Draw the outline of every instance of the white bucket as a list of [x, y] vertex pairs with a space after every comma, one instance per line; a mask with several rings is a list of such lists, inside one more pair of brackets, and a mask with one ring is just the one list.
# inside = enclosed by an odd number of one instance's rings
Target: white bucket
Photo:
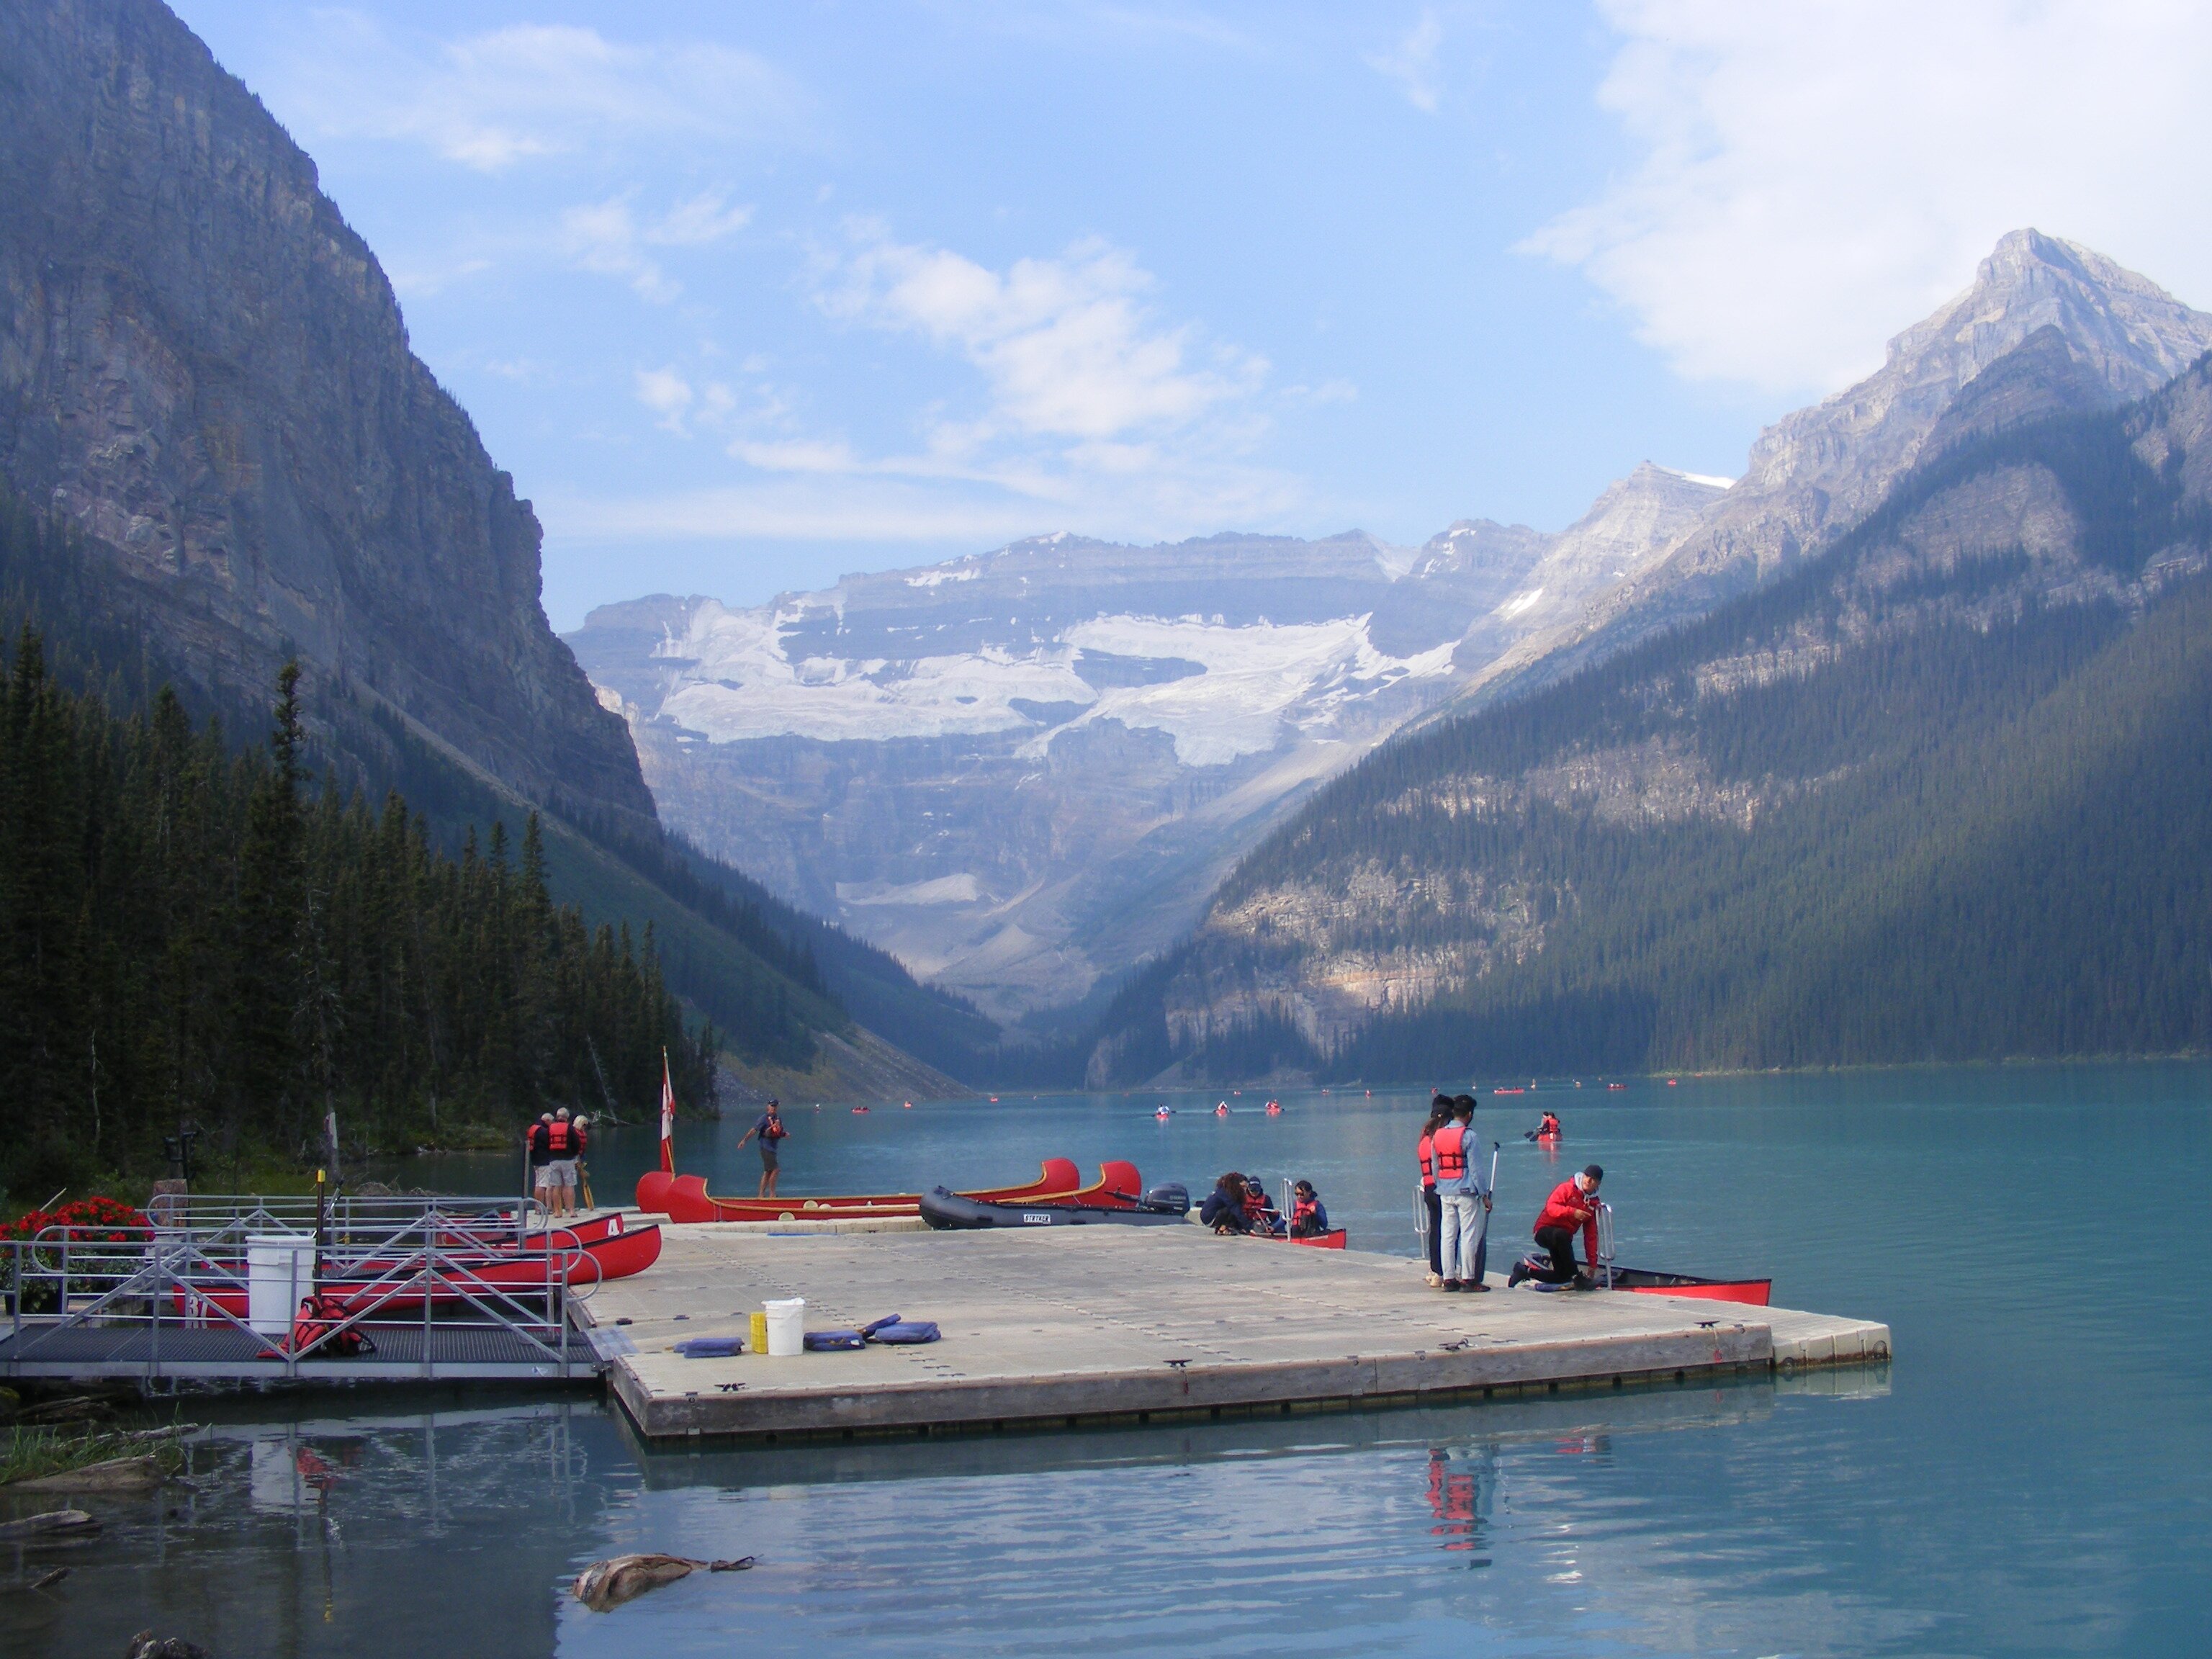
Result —
[[313, 1292], [314, 1239], [307, 1235], [286, 1233], [249, 1236], [246, 1241], [248, 1322], [255, 1333], [268, 1336], [284, 1336], [289, 1334], [300, 1301]]
[[804, 1298], [768, 1300], [764, 1304], [767, 1323], [767, 1354], [771, 1357], [794, 1357], [804, 1352], [804, 1322], [805, 1303]]

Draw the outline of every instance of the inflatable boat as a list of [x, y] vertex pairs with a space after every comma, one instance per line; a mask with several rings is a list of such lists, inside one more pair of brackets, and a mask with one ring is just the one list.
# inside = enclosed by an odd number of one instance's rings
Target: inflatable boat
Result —
[[[1101, 1192], [1097, 1188], [1060, 1201], [1024, 1204], [987, 1201], [938, 1188], [921, 1197], [920, 1215], [934, 1230], [970, 1230], [1106, 1224], [1184, 1224], [1189, 1210], [1188, 1194], [1180, 1188], [1163, 1188], [1144, 1198], [1134, 1196], [1138, 1182], [1133, 1180], [1127, 1188]], [[1134, 1177], [1134, 1167], [1121, 1164], [1120, 1169]]]
[[[674, 1176], [652, 1170], [641, 1177], [636, 1190], [637, 1208], [682, 1223], [854, 1218], [916, 1215], [922, 1195], [916, 1194], [784, 1196], [770, 1199], [716, 1196], [708, 1194], [702, 1176]], [[1050, 1158], [1042, 1163], [1038, 1178], [1027, 1183], [964, 1194], [982, 1201], [1031, 1202], [1076, 1194], [1083, 1185], [1079, 1166], [1066, 1158]]]
[[[657, 1262], [662, 1244], [659, 1224], [626, 1225], [623, 1215], [616, 1213], [527, 1236], [518, 1247], [511, 1241], [504, 1246], [465, 1232], [441, 1240], [436, 1271], [442, 1282], [431, 1289], [427, 1298], [434, 1305], [449, 1305], [489, 1293], [543, 1294], [550, 1279], [558, 1285], [585, 1291], [602, 1282], [635, 1275]], [[344, 1316], [372, 1306], [379, 1316], [422, 1311], [426, 1295], [418, 1286], [385, 1294], [394, 1279], [403, 1283], [422, 1272], [421, 1253], [401, 1250], [389, 1259], [347, 1260], [341, 1277], [326, 1273], [302, 1288], [331, 1297]], [[189, 1317], [218, 1308], [240, 1319], [248, 1316], [246, 1263], [234, 1264], [235, 1277], [216, 1283], [179, 1284], [173, 1293], [178, 1312]]]

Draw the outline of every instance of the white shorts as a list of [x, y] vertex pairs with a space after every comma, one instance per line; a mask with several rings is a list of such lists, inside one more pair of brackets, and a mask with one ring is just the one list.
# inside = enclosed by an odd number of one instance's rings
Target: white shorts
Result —
[[550, 1160], [544, 1166], [540, 1183], [550, 1190], [573, 1190], [578, 1183], [576, 1161], [572, 1158]]

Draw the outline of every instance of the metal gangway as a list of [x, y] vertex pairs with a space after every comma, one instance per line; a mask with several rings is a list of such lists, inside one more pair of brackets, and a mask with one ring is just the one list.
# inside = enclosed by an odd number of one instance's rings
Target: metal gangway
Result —
[[576, 1271], [586, 1252], [574, 1230], [552, 1224], [535, 1200], [512, 1197], [351, 1196], [321, 1198], [165, 1195], [154, 1200], [143, 1225], [56, 1224], [27, 1239], [0, 1243], [0, 1376], [173, 1381], [351, 1381], [556, 1380], [595, 1376], [599, 1363], [587, 1339], [570, 1325], [569, 1306], [586, 1298], [598, 1274]]

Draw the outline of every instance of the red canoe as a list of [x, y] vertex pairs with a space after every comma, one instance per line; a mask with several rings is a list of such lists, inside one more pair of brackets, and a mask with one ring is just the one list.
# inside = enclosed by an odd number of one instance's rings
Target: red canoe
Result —
[[[543, 1292], [551, 1275], [567, 1286], [586, 1291], [597, 1284], [639, 1273], [656, 1262], [662, 1246], [659, 1224], [626, 1225], [618, 1213], [550, 1231], [551, 1251], [547, 1251], [548, 1233], [530, 1234], [519, 1248], [487, 1243], [478, 1250], [468, 1235], [459, 1235], [446, 1246], [453, 1254], [437, 1262], [438, 1273], [454, 1283], [435, 1288], [428, 1297], [434, 1305], [452, 1304], [492, 1291], [515, 1293]], [[348, 1261], [343, 1279], [324, 1277], [313, 1288], [336, 1298], [347, 1314], [374, 1304], [376, 1316], [421, 1310], [424, 1298], [419, 1289], [402, 1291], [383, 1299], [382, 1273], [408, 1274], [408, 1258], [404, 1254], [390, 1261]], [[227, 1282], [216, 1285], [178, 1286], [174, 1297], [179, 1314], [192, 1315], [194, 1300], [245, 1318], [249, 1310], [245, 1285]], [[243, 1263], [234, 1268], [241, 1280], [246, 1275]]]
[[[921, 1194], [796, 1195], [769, 1199], [715, 1196], [708, 1194], [702, 1176], [671, 1176], [655, 1170], [641, 1177], [636, 1192], [637, 1206], [644, 1212], [664, 1213], [678, 1223], [858, 1218], [920, 1215]], [[1081, 1199], [1087, 1202], [1111, 1202], [1100, 1194], [1108, 1188], [1135, 1193], [1139, 1178], [1134, 1166], [1119, 1162], [1103, 1166], [1100, 1185], [1082, 1194], [1080, 1170], [1071, 1159], [1046, 1159], [1037, 1179], [1024, 1185], [957, 1194], [982, 1202], [1032, 1204]]]
[[1617, 1267], [1610, 1269], [1611, 1288], [1632, 1292], [1767, 1306], [1771, 1303], [1771, 1279], [1727, 1280], [1653, 1270]]
[[1289, 1237], [1286, 1242], [1311, 1248], [1341, 1250], [1346, 1249], [1347, 1231], [1340, 1228], [1310, 1237]]

